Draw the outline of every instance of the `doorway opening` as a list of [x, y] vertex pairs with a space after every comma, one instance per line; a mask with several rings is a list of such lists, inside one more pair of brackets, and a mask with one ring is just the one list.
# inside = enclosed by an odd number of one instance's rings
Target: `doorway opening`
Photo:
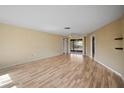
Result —
[[83, 51], [83, 44], [82, 39], [71, 39], [70, 42], [70, 52], [73, 53], [82, 53]]
[[91, 43], [92, 41], [91, 47], [92, 45], [91, 49], [91, 53], [93, 60], [95, 56], [95, 36], [92, 36], [92, 38]]

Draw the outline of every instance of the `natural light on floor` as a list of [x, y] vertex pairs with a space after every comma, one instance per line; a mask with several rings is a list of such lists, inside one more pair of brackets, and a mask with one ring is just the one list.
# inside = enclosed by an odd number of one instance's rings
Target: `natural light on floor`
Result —
[[71, 54], [71, 61], [75, 62], [82, 63], [83, 58], [81, 54]]
[[0, 87], [10, 87], [15, 88], [17, 87], [12, 84], [13, 83], [9, 75], [10, 74], [6, 74], [1, 76], [0, 77]]

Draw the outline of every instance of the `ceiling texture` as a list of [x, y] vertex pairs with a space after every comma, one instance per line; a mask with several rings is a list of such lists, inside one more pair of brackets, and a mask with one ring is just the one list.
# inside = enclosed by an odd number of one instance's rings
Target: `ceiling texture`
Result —
[[[79, 35], [86, 34], [92, 32], [117, 19], [124, 14], [124, 6], [120, 6], [116, 5], [110, 6], [112, 5], [106, 6], [108, 5], [103, 6], [97, 5], [98, 6], [90, 5], [56, 5], [58, 6], [52, 5], [45, 6], [41, 5], [39, 6], [0, 6], [0, 23], [2, 23], [14, 25], [27, 28], [34, 29], [40, 31], [46, 32], [63, 35], [65, 36], [71, 34], [81, 34]], [[69, 29], [63, 29], [67, 27], [71, 28]]]

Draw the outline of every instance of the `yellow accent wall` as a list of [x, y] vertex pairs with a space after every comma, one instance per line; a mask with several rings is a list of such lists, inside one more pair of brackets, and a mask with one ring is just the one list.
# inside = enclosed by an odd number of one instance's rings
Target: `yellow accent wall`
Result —
[[[94, 32], [87, 35], [87, 55], [90, 56], [91, 56], [91, 36], [94, 35], [96, 39], [96, 52], [95, 59], [96, 61], [101, 63], [109, 67], [118, 72], [122, 75], [124, 76], [124, 50], [117, 50], [114, 48], [119, 47], [124, 47], [124, 40], [114, 40], [115, 38], [122, 37], [122, 30], [123, 32], [123, 37], [124, 35], [124, 17], [121, 17], [121, 18], [103, 27], [99, 29]], [[123, 27], [123, 31], [122, 29]]]
[[[122, 19], [121, 23], [122, 21], [122, 29], [123, 41], [123, 54], [122, 52], [123, 57], [122, 61], [124, 64], [124, 17], [123, 15]], [[123, 76], [124, 78], [124, 74], [123, 72]], [[123, 66], [124, 68], [124, 65]]]
[[19, 27], [14, 26], [5, 24], [0, 24], [0, 69], [3, 68], [18, 64], [20, 64], [28, 62], [35, 60], [41, 59], [45, 58], [59, 55], [63, 53], [63, 48], [62, 50], [63, 44], [63, 36], [51, 34], [43, 32], [33, 30]]

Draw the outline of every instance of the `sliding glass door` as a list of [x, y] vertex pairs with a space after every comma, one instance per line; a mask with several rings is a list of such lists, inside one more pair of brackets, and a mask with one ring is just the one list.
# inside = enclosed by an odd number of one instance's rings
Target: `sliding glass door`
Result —
[[70, 44], [70, 48], [71, 52], [82, 52], [83, 48], [83, 46], [82, 39], [71, 39]]

